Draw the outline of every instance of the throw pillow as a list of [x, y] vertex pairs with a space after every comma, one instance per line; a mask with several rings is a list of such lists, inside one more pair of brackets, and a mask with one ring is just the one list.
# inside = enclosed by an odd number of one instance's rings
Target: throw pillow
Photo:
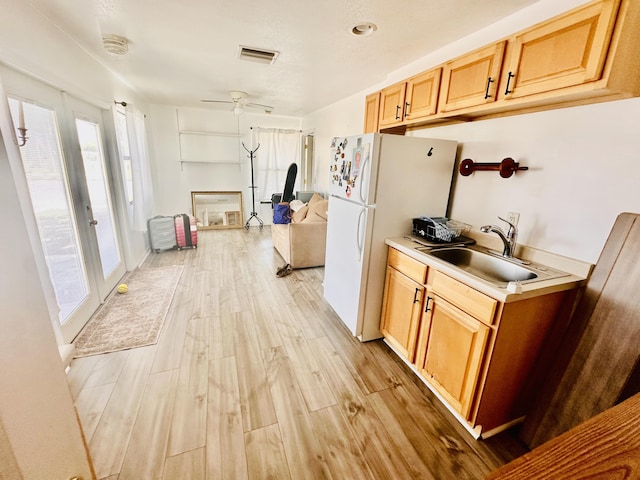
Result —
[[316, 193], [314, 193], [310, 200], [309, 199], [308, 205], [311, 205], [317, 202], [324, 200], [324, 199], [320, 194]]
[[300, 223], [306, 218], [308, 211], [309, 207], [305, 204], [304, 206], [293, 213], [291, 217], [291, 223]]
[[326, 220], [316, 213], [308, 213], [306, 217], [301, 223], [324, 223], [327, 221]]
[[309, 205], [309, 209], [307, 215], [315, 214], [319, 216], [326, 221], [327, 218], [328, 200], [322, 199], [317, 201], [312, 204], [310, 200]]

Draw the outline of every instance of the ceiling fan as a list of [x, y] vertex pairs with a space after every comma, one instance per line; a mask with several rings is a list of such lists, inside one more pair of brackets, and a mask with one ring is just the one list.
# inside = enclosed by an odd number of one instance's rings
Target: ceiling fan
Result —
[[237, 116], [243, 113], [245, 108], [255, 108], [264, 110], [265, 113], [270, 114], [274, 107], [266, 105], [249, 102], [247, 93], [242, 91], [230, 91], [231, 100], [211, 100], [205, 99], [200, 101], [207, 103], [218, 103], [231, 104], [233, 105], [232, 110]]

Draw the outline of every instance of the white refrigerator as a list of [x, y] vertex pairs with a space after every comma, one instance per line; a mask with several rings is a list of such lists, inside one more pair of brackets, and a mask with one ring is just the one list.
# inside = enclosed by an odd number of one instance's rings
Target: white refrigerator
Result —
[[333, 138], [331, 146], [329, 196], [324, 286], [325, 298], [353, 335], [364, 341], [381, 338], [379, 327], [386, 268], [387, 248], [384, 242], [385, 238], [405, 235], [411, 232], [412, 219], [424, 215], [439, 217], [446, 216], [455, 163], [457, 142], [386, 134], [370, 134]]

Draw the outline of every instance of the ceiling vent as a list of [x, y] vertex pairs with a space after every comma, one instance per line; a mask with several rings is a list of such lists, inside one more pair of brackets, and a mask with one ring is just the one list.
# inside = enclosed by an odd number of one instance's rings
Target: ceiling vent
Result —
[[124, 37], [112, 34], [105, 34], [102, 36], [103, 44], [105, 50], [112, 54], [119, 55], [125, 55], [128, 51], [128, 40]]
[[280, 52], [275, 51], [244, 46], [240, 45], [238, 57], [243, 60], [257, 62], [261, 63], [270, 64], [274, 63]]

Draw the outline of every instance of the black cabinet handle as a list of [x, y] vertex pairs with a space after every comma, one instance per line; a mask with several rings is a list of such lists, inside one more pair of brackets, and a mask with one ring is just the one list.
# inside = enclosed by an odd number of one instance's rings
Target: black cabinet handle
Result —
[[410, 104], [407, 102], [405, 102], [405, 111], [404, 116], [407, 117], [408, 117], [409, 113], [409, 108]]
[[415, 288], [414, 298], [413, 302], [414, 304], [418, 302], [419, 302], [418, 295], [418, 294], [420, 290], [419, 288]]
[[432, 299], [429, 295], [426, 302], [425, 313], [426, 313], [431, 310], [429, 306]]
[[488, 77], [488, 80], [485, 93], [485, 97], [483, 98], [487, 99], [490, 98], [489, 91], [491, 83], [494, 81], [491, 77]]
[[401, 108], [398, 104], [396, 107], [396, 111], [395, 118], [396, 120], [400, 119], [399, 113], [398, 113]]
[[505, 95], [507, 95], [513, 92], [513, 90], [509, 90], [509, 87], [511, 79], [515, 76], [512, 72], [509, 72], [508, 74], [508, 78], [505, 91]]

